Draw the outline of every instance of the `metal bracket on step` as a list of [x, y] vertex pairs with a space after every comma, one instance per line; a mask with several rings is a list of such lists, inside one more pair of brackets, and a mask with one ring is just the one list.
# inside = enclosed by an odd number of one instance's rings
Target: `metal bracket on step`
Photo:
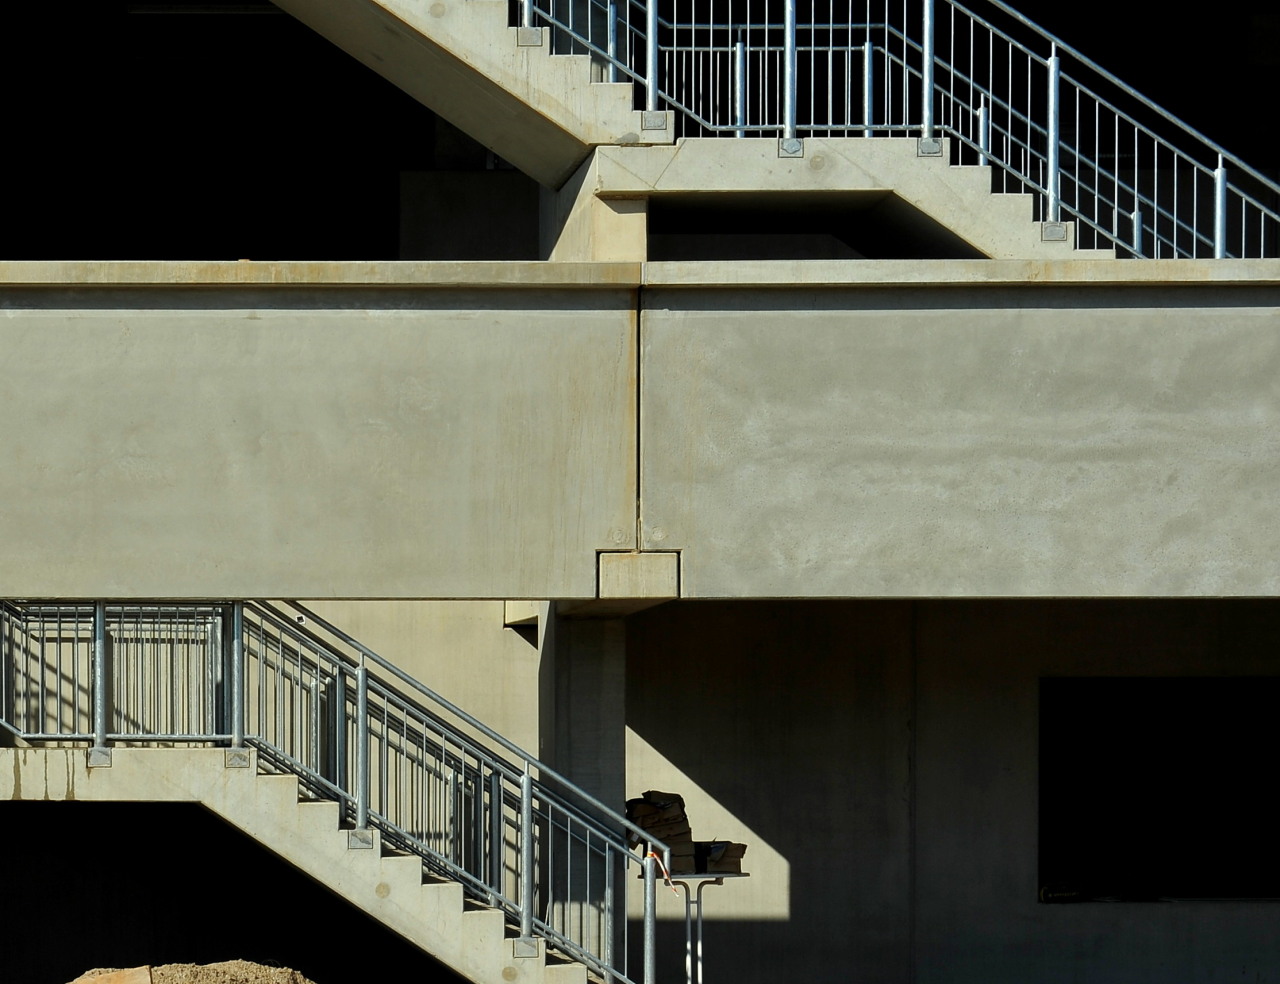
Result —
[[110, 768], [112, 765], [112, 749], [108, 747], [92, 747], [88, 749], [87, 758], [87, 767], [91, 769], [96, 768]]
[[799, 138], [781, 138], [778, 143], [778, 158], [804, 158], [804, 141]]
[[516, 959], [537, 958], [541, 955], [537, 937], [519, 937], [512, 939], [512, 956]]
[[543, 41], [544, 29], [536, 27], [517, 27], [517, 46], [524, 47], [539, 47], [543, 45]]
[[247, 769], [251, 767], [252, 763], [251, 755], [249, 749], [241, 748], [225, 749], [224, 767], [230, 769]]
[[357, 829], [348, 831], [348, 849], [372, 849], [374, 845], [373, 831], [368, 829], [361, 830]]
[[1041, 238], [1043, 242], [1068, 242], [1069, 238], [1066, 223], [1045, 221], [1041, 225]]
[[943, 147], [942, 140], [938, 138], [919, 138], [917, 144], [917, 157], [941, 157], [943, 154]]

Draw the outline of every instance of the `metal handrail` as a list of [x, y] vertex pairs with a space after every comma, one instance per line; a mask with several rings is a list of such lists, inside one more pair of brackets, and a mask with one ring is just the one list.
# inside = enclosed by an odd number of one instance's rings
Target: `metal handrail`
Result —
[[868, 0], [837, 22], [832, 5], [812, 0], [803, 16], [797, 0], [734, 0], [683, 9], [678, 18], [658, 9], [658, 0], [519, 0], [521, 24], [550, 28], [553, 51], [586, 53], [602, 65], [607, 81], [632, 80], [642, 91], [644, 109], [674, 111], [678, 135], [724, 137], [775, 135], [787, 141], [812, 136], [909, 135], [956, 138], [951, 163], [993, 166], [993, 191], [1034, 194], [1040, 221], [1076, 220], [1078, 245], [1114, 247], [1122, 257], [1280, 256], [1280, 186], [1003, 1], [986, 0], [983, 16], [956, 0], [911, 0], [905, 5]]
[[[359, 847], [373, 842], [367, 831], [378, 829], [387, 845], [419, 856], [431, 872], [460, 882], [469, 895], [503, 911], [524, 938], [537, 935], [602, 978], [624, 984], [655, 984], [657, 863], [670, 867], [669, 848], [518, 746], [299, 603], [250, 602], [188, 605], [121, 603], [43, 604], [0, 602], [0, 728], [30, 742], [81, 741], [102, 750], [115, 743], [181, 742], [255, 748], [263, 768], [297, 775], [304, 796], [337, 801]], [[642, 966], [631, 968], [627, 900], [637, 869], [642, 877]]]

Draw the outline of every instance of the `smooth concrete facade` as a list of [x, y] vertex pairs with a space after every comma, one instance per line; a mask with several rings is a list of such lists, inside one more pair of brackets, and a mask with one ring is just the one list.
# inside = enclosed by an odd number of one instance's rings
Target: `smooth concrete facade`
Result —
[[755, 264], [4, 264], [0, 332], [12, 367], [2, 384], [9, 425], [0, 440], [4, 472], [0, 528], [8, 553], [0, 594], [8, 597], [538, 599], [615, 597], [648, 575], [618, 576], [628, 550], [662, 552], [654, 597], [1271, 596], [1280, 584], [1274, 489], [1280, 476], [1280, 345], [1276, 263], [970, 262]]

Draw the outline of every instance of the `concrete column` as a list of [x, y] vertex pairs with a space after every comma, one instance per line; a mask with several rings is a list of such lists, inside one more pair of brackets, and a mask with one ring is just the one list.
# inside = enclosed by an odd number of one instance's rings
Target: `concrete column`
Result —
[[[561, 774], [604, 803], [621, 810], [625, 800], [625, 627], [622, 619], [570, 619], [561, 617], [554, 619], [554, 726], [553, 765]], [[544, 660], [553, 653], [544, 650]]]

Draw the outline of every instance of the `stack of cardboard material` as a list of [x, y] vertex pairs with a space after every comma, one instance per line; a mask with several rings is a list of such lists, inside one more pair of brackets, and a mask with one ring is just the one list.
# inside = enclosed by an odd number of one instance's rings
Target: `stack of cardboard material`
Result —
[[731, 842], [717, 841], [694, 842], [695, 858], [695, 873], [716, 874], [742, 874], [741, 864], [746, 850], [746, 845]]
[[[626, 804], [626, 815], [628, 820], [640, 827], [655, 840], [665, 843], [671, 850], [671, 862], [670, 875], [695, 873], [695, 850], [690, 826], [683, 798], [677, 794], [651, 790], [644, 793], [641, 798], [628, 800]], [[640, 840], [632, 834], [633, 846]]]

